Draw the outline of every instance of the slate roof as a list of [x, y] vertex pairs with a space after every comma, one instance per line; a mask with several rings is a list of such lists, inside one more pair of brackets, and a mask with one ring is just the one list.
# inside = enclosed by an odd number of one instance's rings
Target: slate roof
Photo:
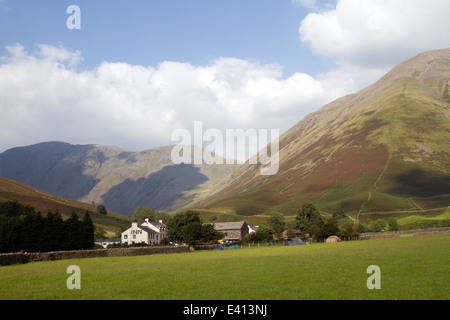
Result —
[[137, 228], [139, 228], [149, 233], [155, 233], [157, 232], [153, 230], [146, 226], [140, 226]]
[[214, 223], [214, 226], [216, 230], [238, 230], [242, 229], [242, 228], [246, 222], [221, 222], [217, 223]]

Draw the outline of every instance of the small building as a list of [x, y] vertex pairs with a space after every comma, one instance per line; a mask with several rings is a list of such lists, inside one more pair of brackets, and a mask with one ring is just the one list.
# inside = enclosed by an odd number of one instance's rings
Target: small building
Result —
[[152, 245], [160, 243], [163, 240], [167, 238], [167, 233], [166, 226], [161, 220], [158, 222], [151, 222], [147, 219], [145, 219], [145, 222], [139, 226], [137, 222], [133, 222], [131, 227], [123, 232], [121, 236], [121, 242], [124, 244], [133, 244], [144, 243], [148, 245]]
[[326, 239], [326, 243], [336, 243], [341, 241], [341, 239], [337, 236], [331, 236]]
[[116, 245], [121, 243], [121, 239], [119, 238], [115, 239], [96, 239], [94, 243], [106, 249], [107, 248], [111, 245]]
[[253, 227], [249, 225], [248, 228], [249, 226], [249, 234], [253, 234], [257, 232], [259, 226], [258, 225], [254, 226]]
[[243, 239], [249, 232], [249, 228], [246, 222], [221, 222], [217, 223], [214, 223], [214, 228], [218, 231], [223, 233], [224, 235], [224, 239], [222, 240], [229, 241], [238, 241]]

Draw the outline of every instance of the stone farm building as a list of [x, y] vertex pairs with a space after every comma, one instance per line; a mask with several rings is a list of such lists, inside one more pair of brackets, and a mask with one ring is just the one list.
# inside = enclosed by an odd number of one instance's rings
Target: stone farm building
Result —
[[214, 223], [214, 226], [217, 231], [221, 232], [225, 235], [224, 236], [223, 240], [228, 241], [238, 241], [243, 239], [249, 232], [249, 228], [246, 222], [220, 222], [218, 223]]
[[151, 222], [147, 219], [145, 219], [145, 222], [139, 226], [137, 222], [133, 222], [131, 227], [123, 232], [121, 236], [121, 242], [124, 244], [145, 243], [149, 245], [159, 244], [163, 240], [167, 238], [167, 228], [165, 224], [161, 220], [158, 222]]

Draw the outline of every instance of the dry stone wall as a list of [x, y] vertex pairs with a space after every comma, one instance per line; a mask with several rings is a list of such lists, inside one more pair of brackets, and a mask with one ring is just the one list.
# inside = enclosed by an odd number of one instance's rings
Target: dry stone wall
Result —
[[70, 259], [96, 258], [103, 257], [135, 256], [158, 254], [165, 254], [189, 252], [189, 247], [185, 246], [175, 246], [177, 247], [169, 246], [148, 247], [126, 248], [105, 249], [97, 250], [66, 251], [35, 253], [25, 253], [25, 252], [5, 254], [0, 254], [0, 265], [6, 266], [4, 265], [23, 264], [32, 262], [51, 261]]

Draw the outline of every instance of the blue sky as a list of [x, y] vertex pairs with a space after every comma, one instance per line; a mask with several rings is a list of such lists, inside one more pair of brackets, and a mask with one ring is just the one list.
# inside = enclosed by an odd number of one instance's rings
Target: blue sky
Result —
[[[450, 47], [450, 18], [450, 0], [167, 0], [0, 0], [0, 153], [12, 147], [57, 140], [77, 144], [106, 144], [137, 151], [176, 143], [171, 140], [171, 133], [180, 128], [192, 130], [195, 121], [202, 121], [205, 129], [278, 129], [282, 134], [307, 115], [333, 100], [362, 89], [376, 81], [397, 64], [421, 52]], [[69, 30], [65, 23], [70, 16], [66, 11], [70, 5], [79, 5], [81, 12], [81, 30]]]
[[[140, 0], [80, 1], [69, 0], [65, 1], [43, 0], [38, 1], [14, 0], [4, 0], [0, 14], [0, 29], [3, 30], [0, 40], [1, 47], [19, 43], [30, 49], [37, 43], [57, 45], [61, 42], [65, 47], [80, 50], [84, 58], [84, 68], [94, 67], [103, 61], [155, 66], [162, 61], [172, 61], [187, 62], [197, 65], [204, 65], [219, 57], [233, 57], [243, 59], [253, 59], [266, 63], [279, 62], [283, 67], [283, 73], [286, 77], [298, 70], [314, 74], [329, 67], [330, 62], [310, 53], [307, 46], [301, 43], [298, 32], [301, 19], [307, 15], [309, 10], [301, 5], [293, 3], [289, 0], [212, 0], [170, 0], [144, 1]], [[73, 3], [81, 8], [82, 30], [69, 30], [66, 26], [66, 20], [70, 15], [66, 13], [66, 8]]]

